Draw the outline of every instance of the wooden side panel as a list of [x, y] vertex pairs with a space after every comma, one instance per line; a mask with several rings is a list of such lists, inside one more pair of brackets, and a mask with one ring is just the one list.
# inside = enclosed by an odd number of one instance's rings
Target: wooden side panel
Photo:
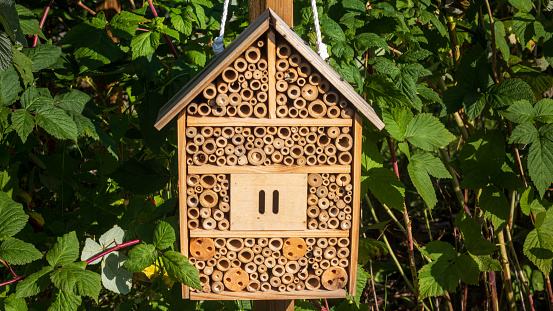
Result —
[[268, 68], [269, 82], [268, 99], [269, 119], [276, 119], [276, 89], [275, 87], [276, 83], [275, 79], [276, 69], [275, 65], [276, 51], [276, 42], [274, 30], [270, 29], [267, 33], [267, 56]]
[[359, 236], [360, 218], [361, 198], [360, 194], [361, 190], [361, 167], [362, 145], [362, 119], [360, 115], [356, 113], [354, 120], [353, 136], [354, 141], [353, 158], [353, 191], [352, 214], [352, 221], [350, 241], [351, 241], [351, 250], [349, 270], [348, 272], [349, 276], [349, 282], [348, 291], [351, 295], [356, 293], [356, 286], [357, 264], [358, 258]]
[[307, 190], [307, 174], [232, 174], [231, 178], [230, 221], [231, 219], [230, 230], [237, 230], [302, 230], [306, 229], [306, 214], [307, 198], [305, 194]]
[[[180, 246], [182, 254], [188, 257], [188, 237], [186, 201], [187, 201], [186, 194], [186, 149], [185, 151], [186, 143], [186, 137], [185, 133], [186, 125], [186, 116], [185, 112], [180, 113], [177, 121], [178, 143], [178, 154], [179, 198], [179, 213], [180, 235]], [[182, 285], [184, 299], [189, 299], [189, 287]]]

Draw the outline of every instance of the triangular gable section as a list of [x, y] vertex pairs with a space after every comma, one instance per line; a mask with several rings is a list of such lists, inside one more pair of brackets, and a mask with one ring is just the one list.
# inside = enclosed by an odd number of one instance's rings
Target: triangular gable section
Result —
[[277, 33], [294, 48], [342, 95], [350, 102], [378, 128], [382, 129], [384, 125], [372, 108], [347, 82], [326, 63], [296, 34], [290, 28], [273, 10], [267, 9], [241, 34], [226, 47], [224, 51], [212, 61], [194, 78], [188, 83], [166, 104], [160, 110], [155, 127], [161, 129], [182, 111], [206, 86], [217, 78], [222, 72], [229, 65], [257, 40], [269, 30], [271, 24]]

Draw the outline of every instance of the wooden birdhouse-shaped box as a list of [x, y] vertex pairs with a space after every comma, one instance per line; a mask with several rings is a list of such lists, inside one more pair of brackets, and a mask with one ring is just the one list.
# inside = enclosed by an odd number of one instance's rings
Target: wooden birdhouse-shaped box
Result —
[[199, 300], [340, 298], [346, 296], [346, 290], [355, 293], [360, 209], [360, 182], [362, 127], [360, 112], [379, 128], [384, 126], [368, 104], [270, 9], [262, 14], [233, 42], [161, 109], [156, 126], [161, 129], [173, 118], [178, 117], [181, 251], [199, 269], [202, 291], [184, 288], [184, 297]]

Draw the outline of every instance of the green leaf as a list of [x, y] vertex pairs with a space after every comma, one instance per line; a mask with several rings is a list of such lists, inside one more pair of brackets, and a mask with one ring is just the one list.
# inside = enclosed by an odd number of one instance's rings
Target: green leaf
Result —
[[478, 263], [469, 255], [465, 254], [461, 254], [460, 256], [455, 259], [454, 265], [459, 272], [460, 279], [464, 282], [471, 285], [479, 285], [479, 281], [480, 271]]
[[205, 65], [207, 60], [205, 52], [201, 50], [191, 49], [186, 51], [185, 51], [184, 55], [188, 61], [200, 67], [206, 66]]
[[193, 265], [189, 263], [187, 258], [179, 252], [173, 251], [165, 251], [162, 256], [163, 264], [168, 273], [169, 277], [179, 282], [191, 287], [201, 290], [201, 286], [199, 278], [199, 272]]
[[343, 41], [338, 41], [332, 46], [331, 50], [333, 54], [337, 57], [343, 57], [347, 59], [353, 59], [355, 55], [354, 52], [353, 48], [347, 42]]
[[102, 285], [107, 289], [117, 293], [125, 295], [129, 293], [132, 286], [132, 279], [133, 273], [123, 268], [123, 264], [129, 258], [121, 252], [116, 251], [106, 255], [102, 264]]
[[530, 210], [531, 205], [534, 200], [534, 191], [533, 187], [529, 186], [524, 191], [521, 195], [520, 202], [521, 211], [526, 215], [528, 216], [530, 214], [531, 208]]
[[57, 241], [52, 248], [46, 254], [46, 259], [51, 266], [54, 267], [62, 266], [74, 262], [78, 258], [79, 254], [79, 243], [75, 231], [73, 231], [62, 236], [57, 238]]
[[423, 49], [411, 49], [407, 51], [404, 54], [399, 57], [399, 60], [406, 63], [415, 63], [423, 60], [432, 55], [433, 55], [433, 53], [427, 50]]
[[533, 122], [535, 117], [536, 117], [535, 113], [534, 108], [530, 102], [526, 100], [520, 100], [509, 106], [507, 110], [502, 111], [501, 114], [511, 121], [516, 123]]
[[21, 139], [23, 143], [25, 143], [29, 134], [31, 133], [34, 127], [34, 117], [28, 112], [22, 109], [16, 109], [11, 115], [12, 125]]
[[538, 121], [546, 123], [553, 123], [553, 99], [547, 98], [545, 98], [539, 101], [538, 101], [534, 107], [535, 117], [536, 117]]
[[381, 48], [386, 51], [388, 49], [388, 45], [385, 39], [381, 37], [374, 33], [362, 33], [360, 34], [356, 34], [353, 43], [356, 50], [363, 52], [370, 48]]
[[[88, 237], [85, 241], [85, 245], [83, 249], [80, 257], [81, 261], [86, 261], [101, 253], [101, 252], [105, 250], [105, 248], [104, 247], [93, 240], [89, 238]], [[99, 263], [102, 259], [103, 258], [99, 258], [95, 260], [87, 264], [91, 265]]]
[[11, 65], [13, 57], [13, 53], [14, 49], [12, 49], [12, 45], [9, 39], [5, 33], [1, 31], [0, 32], [0, 71], [4, 71]]
[[131, 272], [140, 272], [149, 266], [153, 264], [158, 257], [157, 251], [154, 245], [148, 244], [139, 244], [132, 248], [129, 252], [129, 259], [125, 261], [123, 267]]
[[134, 37], [131, 42], [132, 54], [132, 59], [134, 60], [141, 56], [146, 56], [152, 53], [154, 53], [157, 48], [160, 44], [160, 33], [156, 31], [150, 31], [148, 32], [144, 32]]
[[437, 199], [435, 191], [429, 175], [426, 170], [424, 166], [410, 162], [407, 167], [409, 175], [413, 184], [429, 208], [433, 208], [437, 202]]
[[5, 71], [0, 70], [0, 106], [8, 106], [12, 104], [16, 101], [18, 93], [21, 91], [21, 88], [18, 76], [13, 66], [9, 66]]
[[462, 234], [465, 242], [465, 247], [471, 254], [476, 255], [491, 255], [496, 250], [496, 246], [491, 242], [484, 238], [481, 231], [481, 225], [477, 223], [474, 219], [469, 216], [464, 212], [458, 214], [455, 219], [455, 225], [458, 227]]
[[112, 175], [112, 177], [120, 186], [137, 194], [148, 194], [163, 188], [169, 180], [169, 173], [166, 168], [154, 159], [139, 162], [132, 157], [120, 166], [117, 169]]
[[39, 25], [39, 23], [34, 14], [28, 9], [22, 5], [16, 4], [16, 10], [18, 14], [19, 18], [20, 24], [23, 34], [28, 35], [37, 35], [46, 41], [46, 38], [43, 33]]
[[393, 78], [399, 74], [401, 72], [397, 65], [395, 61], [389, 59], [384, 57], [375, 57], [368, 60], [368, 64], [372, 66], [374, 70], [378, 73], [382, 73], [383, 74], [388, 75]]
[[538, 131], [532, 123], [528, 122], [524, 122], [516, 126], [512, 132], [508, 143], [525, 144], [529, 144], [535, 141], [538, 137]]
[[[32, 60], [27, 57], [26, 55], [15, 49], [13, 49], [13, 63], [15, 68], [19, 74], [21, 78], [24, 85], [26, 86], [33, 82], [34, 78], [33, 73], [33, 64]], [[1, 35], [0, 38], [1, 40]]]
[[367, 264], [371, 260], [379, 259], [381, 257], [389, 253], [386, 244], [382, 242], [375, 239], [369, 238], [360, 238], [359, 243], [359, 261], [362, 265]]
[[362, 265], [357, 264], [356, 292], [354, 296], [349, 296], [348, 294], [348, 300], [353, 301], [359, 309], [360, 304], [360, 301], [363, 291], [365, 288], [368, 281], [371, 277], [371, 275], [365, 271], [365, 270]]
[[19, 16], [18, 16], [14, 0], [2, 0], [0, 3], [0, 22], [3, 26], [4, 30], [13, 41], [24, 46], [28, 45], [27, 44], [26, 39], [20, 26]]
[[332, 20], [328, 15], [324, 14], [323, 14], [319, 16], [319, 18], [321, 31], [326, 35], [336, 40], [341, 41], [345, 41], [346, 39], [345, 35], [339, 24]]
[[54, 96], [54, 104], [58, 107], [63, 109], [77, 114], [81, 114], [84, 110], [85, 106], [91, 99], [89, 95], [80, 91], [75, 89], [72, 89], [67, 92]]
[[13, 265], [23, 265], [39, 259], [43, 256], [41, 252], [37, 250], [33, 244], [25, 242], [15, 238], [9, 238], [3, 241], [0, 245], [0, 259], [1, 259]]
[[399, 90], [393, 82], [386, 76], [382, 74], [375, 74], [368, 76], [365, 80], [365, 85], [364, 89], [366, 93], [368, 99], [372, 100], [381, 107], [386, 107], [405, 106], [410, 107], [411, 103], [405, 94]]
[[1, 303], [0, 306], [1, 307], [3, 306], [5, 311], [26, 311], [28, 310], [26, 302], [23, 298], [18, 298], [15, 294], [11, 294], [3, 301], [3, 305]]
[[527, 162], [528, 160], [528, 166], [529, 174], [541, 197], [543, 197], [545, 193], [553, 181], [553, 143], [549, 140], [545, 138], [540, 138], [533, 143], [530, 147]]
[[534, 103], [535, 99], [531, 87], [526, 83], [520, 79], [516, 78], [512, 78], [504, 80], [497, 84], [490, 86], [486, 92], [486, 100], [490, 107], [494, 109], [512, 105], [514, 103], [519, 100], [527, 100]]
[[65, 292], [58, 290], [55, 295], [55, 300], [48, 309], [48, 311], [76, 311], [81, 304], [82, 300], [81, 296]]
[[520, 42], [523, 48], [525, 47], [534, 34], [533, 23], [536, 21], [533, 15], [523, 12], [518, 12], [513, 16], [512, 27], [513, 31], [517, 38]]
[[432, 260], [437, 260], [441, 258], [445, 260], [451, 260], [457, 258], [457, 253], [454, 247], [449, 243], [441, 241], [432, 241], [421, 248], [421, 252], [427, 256]]
[[499, 49], [500, 50], [503, 57], [506, 61], [508, 61], [510, 56], [510, 49], [505, 38], [505, 29], [504, 25], [501, 21], [497, 20], [494, 23], [495, 36], [496, 40], [496, 45]]
[[0, 240], [10, 237], [21, 231], [27, 222], [28, 216], [24, 213], [22, 205], [12, 200], [8, 194], [4, 192], [0, 192]]
[[61, 48], [50, 44], [42, 44], [35, 47], [29, 48], [24, 48], [22, 51], [29, 59], [33, 61], [33, 71], [37, 72], [38, 71], [48, 68], [57, 62], [61, 54]]
[[481, 129], [469, 138], [467, 142], [463, 147], [459, 155], [459, 159], [461, 163], [461, 168], [465, 173], [473, 171], [479, 174], [490, 176], [495, 174], [500, 171], [505, 161], [505, 144], [503, 135], [498, 131], [492, 131]]
[[436, 297], [455, 290], [459, 282], [460, 274], [456, 267], [444, 259], [434, 261], [423, 266], [418, 272], [420, 297], [422, 299], [429, 297]]
[[553, 231], [550, 229], [553, 228], [553, 209], [550, 208], [545, 214], [545, 218], [542, 225], [531, 231], [526, 237], [523, 248], [524, 253], [545, 275], [549, 275], [552, 266], [553, 258]]
[[122, 11], [113, 17], [109, 22], [109, 26], [114, 35], [130, 40], [132, 39], [140, 23], [144, 23], [149, 21], [149, 20], [139, 15], [126, 11]]
[[480, 206], [485, 213], [485, 216], [492, 221], [495, 229], [495, 232], [499, 232], [506, 225], [509, 218], [509, 204], [507, 199], [505, 195], [502, 190], [495, 186], [488, 186], [483, 189], [479, 199]]
[[76, 142], [78, 137], [78, 132], [77, 127], [75, 123], [71, 117], [61, 109], [53, 106], [41, 106], [36, 112], [35, 118], [37, 125], [41, 127], [45, 130], [50, 134], [59, 139], [70, 139]]
[[409, 108], [394, 107], [396, 108], [386, 109], [382, 111], [382, 118], [386, 126], [386, 129], [390, 135], [395, 139], [399, 141], [404, 141], [406, 132], [409, 124], [413, 118], [413, 114]]
[[48, 89], [44, 88], [36, 88], [35, 86], [31, 86], [25, 90], [22, 94], [20, 100], [22, 107], [28, 111], [34, 111], [44, 106], [52, 105], [53, 101]]
[[154, 234], [154, 246], [159, 249], [162, 250], [172, 246], [176, 239], [175, 231], [170, 224], [164, 221], [160, 221], [156, 227]]
[[532, 1], [530, 0], [509, 0], [509, 3], [519, 10], [527, 13], [531, 11], [533, 6], [532, 5]]
[[462, 104], [469, 118], [469, 120], [473, 121], [481, 114], [485, 107], [486, 103], [486, 97], [482, 93], [478, 92], [470, 92], [465, 95], [462, 100]]
[[97, 301], [99, 293], [102, 288], [101, 281], [101, 277], [99, 274], [72, 264], [68, 264], [63, 266], [61, 269], [57, 269], [51, 273], [50, 278], [55, 286], [59, 289], [64, 292], [92, 298]]
[[381, 203], [403, 212], [404, 208], [405, 186], [391, 170], [384, 168], [373, 168], [366, 173], [368, 174], [367, 181], [371, 192]]
[[24, 298], [36, 295], [41, 292], [45, 290], [50, 283], [50, 280], [48, 276], [49, 273], [55, 269], [50, 266], [44, 266], [39, 271], [32, 274], [17, 284], [16, 294], [18, 298]]
[[437, 118], [430, 114], [426, 113], [419, 113], [409, 123], [405, 137], [411, 144], [424, 150], [431, 151], [447, 144], [456, 139], [456, 137], [448, 131], [442, 123]]
[[450, 173], [445, 167], [442, 161], [438, 158], [429, 153], [424, 153], [420, 154], [416, 154], [411, 157], [410, 161], [416, 165], [424, 168], [428, 174], [436, 178], [448, 178], [446, 179], [452, 178]]
[[477, 264], [480, 271], [486, 272], [491, 271], [501, 271], [501, 265], [498, 259], [492, 259], [490, 255], [482, 256], [478, 256], [470, 254], [470, 255]]
[[192, 20], [188, 14], [182, 14], [170, 13], [170, 16], [171, 22], [176, 30], [182, 33], [186, 36], [190, 36], [192, 32]]

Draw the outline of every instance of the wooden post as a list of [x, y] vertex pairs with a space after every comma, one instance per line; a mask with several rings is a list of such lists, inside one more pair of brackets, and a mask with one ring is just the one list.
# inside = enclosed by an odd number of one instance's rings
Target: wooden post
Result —
[[[254, 21], [260, 14], [268, 8], [271, 8], [289, 27], [293, 27], [293, 0], [249, 0], [249, 15], [250, 23]], [[294, 311], [294, 300], [269, 300], [267, 301], [254, 301], [253, 308], [254, 311]], [[269, 51], [274, 48], [274, 33], [269, 39]], [[269, 69], [269, 72], [274, 74], [275, 71], [274, 66], [273, 69]], [[274, 64], [274, 59], [273, 57], [272, 67]], [[273, 97], [275, 92], [273, 90]]]

